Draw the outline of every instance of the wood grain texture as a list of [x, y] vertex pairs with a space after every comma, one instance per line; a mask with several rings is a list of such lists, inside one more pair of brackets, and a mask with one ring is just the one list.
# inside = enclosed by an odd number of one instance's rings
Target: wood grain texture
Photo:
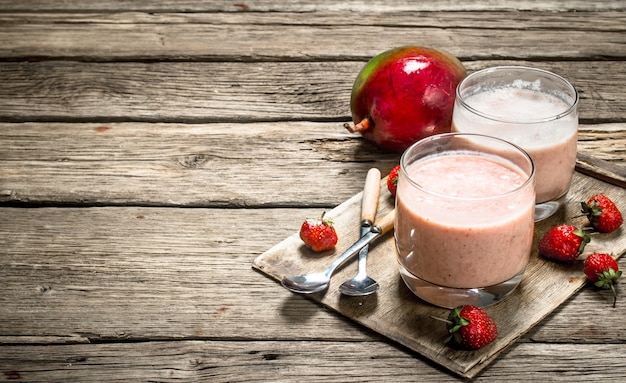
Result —
[[[253, 260], [297, 231], [303, 219], [321, 213], [318, 208], [270, 209], [185, 209], [150, 207], [41, 208], [31, 209], [3, 207], [0, 211], [0, 243], [3, 250], [0, 260], [0, 273], [3, 283], [0, 298], [0, 344], [29, 343], [42, 344], [116, 341], [147, 341], [151, 339], [225, 339], [308, 340], [323, 339], [341, 341], [384, 340], [380, 336], [302, 297], [284, 290], [277, 283], [252, 269]], [[525, 341], [542, 342], [560, 342], [615, 343], [626, 342], [626, 326], [620, 319], [621, 299], [616, 310], [610, 310], [612, 300], [609, 292], [600, 292], [591, 287], [586, 287], [533, 331]], [[342, 232], [341, 246], [345, 246], [358, 232]], [[599, 311], [610, 326], [598, 326], [593, 317]], [[352, 274], [355, 265], [346, 265], [345, 275]], [[626, 268], [626, 258], [622, 258], [619, 265]], [[265, 229], [270, 221], [273, 230]]]
[[[398, 162], [398, 156], [382, 152], [340, 126], [349, 120], [349, 93], [357, 72], [375, 53], [406, 43], [437, 46], [458, 55], [470, 71], [501, 64], [530, 65], [557, 72], [572, 81], [582, 96], [578, 151], [626, 168], [626, 100], [623, 94], [626, 6], [623, 0], [462, 1], [307, 1], [106, 0], [100, 1], [0, 0], [0, 293], [0, 382], [205, 381], [225, 382], [290, 381], [408, 381], [445, 382], [466, 381], [407, 348], [307, 298], [290, 293], [252, 267], [253, 260], [294, 233], [304, 218], [328, 211], [360, 192], [367, 169], [375, 165], [385, 174]], [[586, 285], [480, 372], [474, 381], [625, 381], [626, 369], [623, 358], [626, 335], [620, 301], [614, 311], [609, 293]], [[351, 276], [356, 266], [350, 263], [344, 271]]]
[[[96, 370], [86, 370], [80, 359], [100, 347], [76, 348], [71, 344], [93, 343], [112, 348], [110, 361], [117, 366], [125, 360], [135, 366], [144, 358], [167, 371], [169, 357], [152, 357], [150, 340], [163, 338], [174, 349], [183, 350], [180, 340], [201, 340], [206, 350], [235, 348], [228, 358], [234, 366], [248, 365], [249, 361], [239, 342], [250, 342], [248, 350], [276, 356], [299, 365], [305, 360], [316, 361], [298, 373], [304, 375], [342, 364], [311, 356], [327, 354], [335, 341], [339, 351], [361, 350], [355, 355], [368, 360], [371, 351], [364, 351], [363, 342], [381, 350], [378, 359], [394, 368], [406, 364], [417, 367], [426, 380], [455, 381], [454, 377], [445, 374], [417, 355], [393, 344], [355, 324], [319, 307], [309, 300], [285, 291], [274, 282], [250, 269], [250, 264], [256, 256], [295, 231], [304, 217], [318, 213], [318, 209], [233, 209], [194, 209], [101, 207], [97, 208], [3, 208], [0, 229], [3, 252], [0, 268], [4, 285], [0, 303], [0, 342], [21, 353], [0, 353], [1, 371], [22, 371], [27, 381], [50, 380], [54, 375], [81, 380], [100, 380], [109, 369], [103, 361], [93, 365]], [[608, 294], [587, 287], [532, 331], [482, 375], [493, 376], [519, 373], [530, 363], [541, 363], [529, 373], [534, 377], [547, 376], [572, 356], [552, 354], [550, 343], [564, 352], [581, 346], [569, 342], [598, 344], [590, 347], [606, 348], [605, 342], [618, 344], [613, 349], [626, 341], [626, 328], [621, 320], [621, 310], [610, 310], [611, 299]], [[219, 362], [226, 355], [207, 351], [202, 358], [206, 364], [218, 364], [216, 380], [225, 381], [232, 377]], [[517, 369], [509, 357], [531, 340], [536, 350], [516, 361]], [[278, 345], [305, 344], [311, 351], [284, 350]], [[603, 312], [603, 320], [612, 326], [599, 326], [593, 318], [597, 312]], [[274, 346], [253, 346], [264, 340], [283, 340]], [[262, 370], [253, 372], [262, 376], [273, 369], [271, 364], [263, 364]], [[415, 376], [400, 369], [396, 378], [400, 380]], [[258, 230], [269, 222], [277, 223], [272, 231]], [[65, 344], [69, 347], [46, 347], [43, 354], [39, 345]], [[389, 363], [390, 353], [400, 355], [397, 363]], [[32, 355], [48, 355], [39, 363]], [[140, 351], [125, 348], [134, 345], [142, 345]], [[244, 374], [238, 381], [256, 380]], [[609, 352], [608, 360], [621, 365]], [[259, 311], [258, 302], [263, 302], [263, 309]]]
[[[64, 25], [79, 24], [163, 24], [215, 24], [240, 25], [244, 24], [273, 25], [328, 26], [333, 27], [339, 25], [368, 26], [475, 28], [496, 29], [503, 28], [502, 20], [511, 18], [511, 24], [505, 27], [512, 29], [575, 29], [587, 31], [610, 32], [624, 31], [624, 13], [607, 7], [596, 11], [579, 9], [575, 12], [550, 12], [529, 10], [512, 14], [510, 11], [494, 10], [487, 12], [464, 11], [459, 9], [454, 12], [435, 10], [391, 10], [376, 12], [367, 11], [359, 14], [359, 17], [346, 17], [344, 11], [331, 9], [300, 12], [285, 9], [281, 11], [227, 12], [214, 12], [207, 10], [192, 12], [172, 12], [175, 10], [145, 11], [136, 10], [128, 11], [96, 12], [92, 10], [76, 11], [60, 13], [59, 10], [52, 12], [3, 12], [0, 16], [0, 23], [15, 24], [60, 24]], [[144, 5], [145, 1], [137, 4]]]
[[[332, 62], [244, 63], [183, 62], [131, 63], [89, 63], [69, 61], [45, 61], [41, 62], [0, 62], [3, 84], [0, 90], [0, 120], [19, 122], [36, 121], [111, 122], [128, 121], [196, 123], [219, 122], [298, 121], [325, 121], [350, 122], [350, 94], [354, 80], [365, 61]], [[528, 65], [552, 71], [569, 79], [580, 93], [580, 118], [583, 123], [599, 123], [622, 122], [626, 111], [626, 97], [621, 86], [626, 79], [621, 61], [535, 63], [522, 60], [521, 61], [465, 61], [465, 65], [470, 72], [495, 65]], [[33, 100], [37, 100], [37, 107], [33, 107]]]
[[243, 12], [247, 11], [262, 12], [292, 12], [307, 13], [333, 10], [331, 11], [371, 13], [407, 11], [492, 11], [496, 10], [519, 11], [539, 10], [545, 12], [624, 10], [626, 7], [621, 0], [604, 0], [600, 2], [590, 2], [583, 0], [556, 1], [552, 0], [531, 1], [502, 0], [496, 1], [469, 0], [462, 2], [451, 0], [443, 0], [429, 3], [417, 2], [406, 0], [395, 0], [391, 1], [379, 0], [365, 2], [359, 1], [345, 1], [338, 3], [331, 0], [312, 1], [300, 0], [286, 2], [271, 0], [258, 0], [235, 3], [231, 1], [195, 0], [145, 0], [140, 2], [124, 0], [108, 0], [96, 2], [81, 2], [46, 0], [25, 0], [18, 2], [10, 0], [0, 0], [0, 9], [7, 10], [42, 11], [52, 10], [57, 11], [126, 11], [130, 10], [152, 12], [174, 11], [181, 12]]
[[[391, 379], [395, 382], [426, 381], [436, 383], [463, 382], [467, 380], [444, 374], [425, 361], [393, 346], [377, 342], [324, 342], [322, 347], [311, 341], [293, 342], [259, 341], [255, 342], [229, 341], [198, 341], [182, 340], [178, 342], [161, 342], [157, 341], [141, 343], [141, 350], [134, 343], [123, 343], [84, 345], [14, 346], [10, 354], [0, 356], [0, 369], [5, 373], [0, 379], [34, 382], [43, 382], [68, 380], [86, 382], [121, 382], [136, 381], [193, 382], [216, 381], [222, 382], [295, 381], [335, 382], [340, 381], [379, 382]], [[493, 382], [511, 381], [511, 376], [522, 376], [517, 382], [559, 382], [574, 376], [590, 381], [600, 380], [610, 383], [622, 383], [626, 375], [626, 363], [622, 356], [626, 351], [625, 344], [613, 345], [610, 353], [601, 345], [587, 345], [589, 366], [576, 363], [573, 357], [581, 352], [574, 344], [541, 344], [525, 343], [512, 348], [505, 357], [498, 359], [490, 369], [484, 371], [476, 380]], [[604, 377], [607, 370], [612, 372], [610, 376]]]
[[[289, 122], [265, 123], [167, 124], [133, 123], [98, 124], [90, 123], [32, 123], [0, 124], [0, 201], [14, 203], [102, 205], [187, 206], [210, 207], [312, 207], [334, 207], [360, 191], [365, 174], [370, 167], [378, 167], [385, 176], [398, 162], [399, 155], [382, 152], [356, 134], [350, 134], [338, 123]], [[599, 124], [580, 126], [579, 151], [625, 168], [626, 124]]]
[[[285, 15], [264, 14], [261, 22], [256, 14], [240, 13], [196, 16], [191, 23], [168, 22], [167, 16], [124, 13], [113, 16], [105, 13], [103, 21], [93, 15], [89, 21], [89, 29], [60, 13], [56, 18], [36, 18], [34, 24], [29, 16], [18, 15], [9, 22], [0, 23], [0, 56], [13, 59], [28, 58], [46, 59], [57, 58], [97, 61], [126, 60], [161, 60], [280, 61], [359, 60], [368, 59], [382, 51], [394, 46], [418, 44], [446, 49], [462, 60], [496, 58], [538, 61], [543, 60], [554, 61], [565, 58], [578, 61], [593, 59], [624, 58], [624, 17], [620, 12], [571, 12], [564, 15], [554, 14], [540, 26], [524, 14], [518, 20], [512, 12], [484, 20], [476, 18], [470, 27], [465, 14], [458, 21], [452, 18], [455, 12], [440, 18], [437, 13], [416, 14], [410, 22], [404, 13], [372, 14], [370, 23], [357, 17], [340, 20], [336, 15], [327, 20], [324, 14], [318, 18], [316, 14], [304, 13]], [[298, 18], [315, 21], [309, 24], [290, 21]], [[523, 39], [518, 38], [527, 28], [532, 28], [534, 33], [525, 33]], [[595, 25], [584, 30], [570, 25]], [[497, 30], [497, 39], [493, 39], [493, 30]], [[502, 26], [501, 19], [506, 19], [506, 25]], [[145, 23], [147, 16], [152, 22]], [[534, 19], [544, 19], [538, 15]]]

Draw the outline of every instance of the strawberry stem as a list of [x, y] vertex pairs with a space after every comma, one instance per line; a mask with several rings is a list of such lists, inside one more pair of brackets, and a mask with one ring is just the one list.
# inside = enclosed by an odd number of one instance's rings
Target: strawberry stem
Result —
[[613, 308], [616, 308], [617, 293], [613, 283], [611, 283], [610, 286], [611, 289], [614, 297], [613, 306]]
[[610, 268], [601, 273], [597, 273], [598, 280], [595, 282], [595, 286], [600, 288], [607, 289], [611, 289], [614, 298], [613, 307], [614, 308], [616, 307], [617, 293], [615, 286], [622, 274], [622, 271], [616, 271], [612, 268]]

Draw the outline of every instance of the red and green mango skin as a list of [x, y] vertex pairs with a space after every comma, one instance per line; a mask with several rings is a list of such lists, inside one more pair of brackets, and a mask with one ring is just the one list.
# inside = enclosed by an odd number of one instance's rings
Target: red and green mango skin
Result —
[[386, 51], [372, 58], [360, 71], [353, 85], [351, 97], [351, 108], [353, 121], [356, 125], [365, 118], [370, 118], [370, 128], [360, 131], [364, 138], [373, 142], [383, 149], [394, 152], [401, 152], [420, 139], [436, 134], [449, 132], [451, 128], [452, 111], [458, 83], [467, 75], [463, 65], [457, 58], [446, 52], [432, 48], [412, 46], [405, 46]]

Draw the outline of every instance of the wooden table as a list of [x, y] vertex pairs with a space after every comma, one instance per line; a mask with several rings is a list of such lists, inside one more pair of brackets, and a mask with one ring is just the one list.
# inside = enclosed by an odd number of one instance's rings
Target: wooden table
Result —
[[[304, 218], [331, 209], [361, 191], [366, 170], [376, 166], [385, 174], [398, 162], [399, 155], [382, 152], [341, 126], [350, 120], [349, 98], [353, 80], [365, 62], [385, 49], [410, 43], [448, 49], [471, 71], [499, 64], [529, 65], [554, 71], [569, 79], [581, 93], [579, 153], [603, 160], [623, 170], [626, 165], [626, 3], [622, 1], [464, 1], [410, 2], [402, 0], [365, 2], [307, 1], [140, 1], [57, 2], [49, 0], [0, 1], [0, 381], [216, 381], [407, 381], [450, 382], [464, 379], [313, 301], [289, 292], [251, 267], [254, 259], [296, 231]], [[626, 378], [626, 295], [613, 310], [608, 295], [586, 286], [508, 349], [475, 379], [479, 381], [590, 381], [621, 382]]]

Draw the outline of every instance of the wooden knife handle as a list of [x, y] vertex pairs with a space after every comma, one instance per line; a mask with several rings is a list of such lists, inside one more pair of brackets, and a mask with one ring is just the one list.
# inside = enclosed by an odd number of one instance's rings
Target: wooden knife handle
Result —
[[377, 168], [371, 168], [368, 172], [366, 177], [363, 194], [361, 208], [361, 220], [366, 220], [373, 224], [376, 216], [380, 192], [381, 174]]
[[395, 209], [393, 209], [383, 217], [383, 218], [376, 222], [376, 226], [378, 226], [383, 234], [393, 229], [395, 221]]

